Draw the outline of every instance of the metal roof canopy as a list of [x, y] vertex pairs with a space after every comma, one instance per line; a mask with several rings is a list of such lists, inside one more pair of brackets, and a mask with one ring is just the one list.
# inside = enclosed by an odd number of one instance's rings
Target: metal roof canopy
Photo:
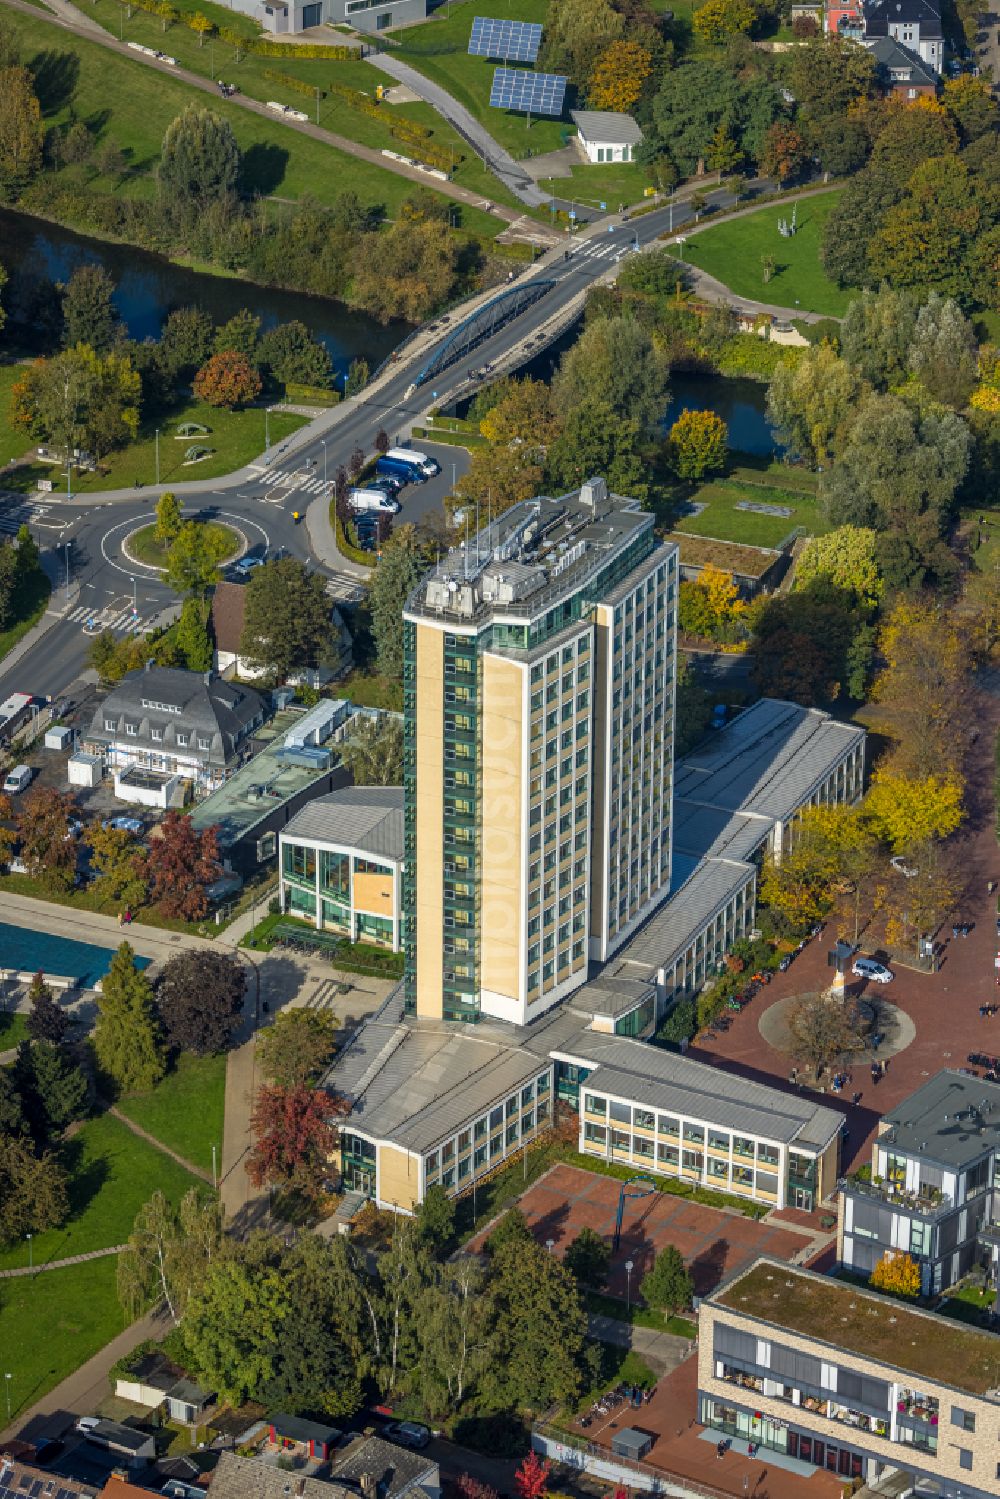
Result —
[[476, 17], [473, 22], [467, 54], [486, 58], [529, 63], [535, 63], [541, 42], [543, 28], [541, 24], [514, 20]]

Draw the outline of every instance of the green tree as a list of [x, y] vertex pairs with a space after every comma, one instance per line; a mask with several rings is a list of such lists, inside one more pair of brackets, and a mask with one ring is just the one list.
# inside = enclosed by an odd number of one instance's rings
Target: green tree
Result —
[[879, 390], [890, 389], [903, 383], [907, 377], [911, 345], [916, 325], [916, 302], [911, 293], [899, 291], [884, 281], [878, 289], [864, 289], [859, 297], [851, 302], [841, 325], [840, 344], [842, 356], [870, 385]]
[[843, 525], [822, 536], [812, 537], [805, 544], [795, 568], [795, 587], [806, 587], [815, 577], [828, 577], [837, 587], [850, 594], [859, 602], [871, 608], [877, 606], [884, 590], [877, 562], [878, 539], [875, 530]]
[[792, 453], [814, 465], [826, 465], [844, 437], [855, 415], [858, 403], [866, 388], [853, 366], [838, 358], [831, 345], [824, 343], [803, 350], [800, 360], [778, 364], [768, 388], [766, 413], [779, 439]]
[[64, 348], [72, 348], [81, 343], [88, 345], [99, 353], [104, 353], [113, 345], [123, 330], [112, 303], [116, 285], [103, 265], [85, 263], [74, 270], [63, 292], [62, 299], [64, 325], [63, 344]]
[[12, 424], [68, 454], [77, 448], [86, 448], [99, 457], [134, 437], [138, 430], [142, 380], [126, 355], [112, 352], [102, 356], [86, 345], [79, 345], [52, 358], [39, 360], [27, 367], [19, 386], [18, 404], [12, 413]]
[[475, 1256], [462, 1255], [434, 1265], [429, 1285], [422, 1290], [415, 1307], [415, 1320], [420, 1353], [414, 1370], [417, 1391], [426, 1410], [459, 1410], [476, 1387], [488, 1357], [488, 1337], [483, 1296], [484, 1272]]
[[[860, 609], [853, 598], [837, 587], [828, 576], [818, 575], [802, 588], [785, 595], [777, 594], [756, 602], [750, 613], [752, 632], [750, 647], [754, 657], [753, 676], [758, 689], [766, 695], [788, 697], [808, 707], [838, 697], [844, 690], [855, 696], [855, 689], [861, 687], [869, 664], [866, 656], [860, 661], [854, 656], [859, 634], [867, 625], [868, 611]], [[870, 650], [873, 640], [868, 633], [862, 638]]]
[[906, 197], [888, 211], [868, 247], [868, 264], [870, 276], [927, 293], [936, 291], [967, 306], [974, 300], [975, 282], [971, 261], [977, 239], [992, 224], [966, 164], [954, 156], [941, 156], [923, 162], [910, 176]]
[[210, 608], [204, 600], [193, 596], [184, 600], [176, 629], [175, 642], [186, 667], [191, 671], [206, 672], [213, 667], [214, 649], [209, 630]]
[[567, 1247], [563, 1262], [581, 1285], [599, 1289], [605, 1284], [610, 1266], [611, 1250], [605, 1239], [591, 1228], [584, 1226]]
[[614, 9], [608, 0], [551, 0], [547, 12], [540, 61], [540, 65], [548, 69], [567, 74], [579, 85], [583, 85], [593, 74], [599, 60], [612, 44], [622, 36], [625, 24], [622, 15]]
[[[242, 308], [215, 331], [213, 346], [214, 353], [229, 352], [239, 353], [252, 365], [259, 363], [259, 344], [261, 319], [246, 308]], [[200, 365], [204, 360], [197, 361]]]
[[169, 314], [162, 328], [157, 351], [157, 360], [166, 378], [173, 382], [188, 382], [208, 359], [213, 349], [214, 331], [211, 317], [198, 307], [177, 308]]
[[358, 394], [366, 387], [370, 374], [368, 362], [362, 357], [351, 360], [345, 380], [344, 394], [346, 399]]
[[340, 761], [351, 774], [357, 786], [398, 786], [402, 784], [403, 764], [403, 726], [397, 718], [385, 717], [363, 718], [339, 745]]
[[673, 1006], [660, 1027], [656, 1036], [657, 1044], [679, 1049], [682, 1044], [691, 1040], [697, 1028], [695, 1007], [693, 1001], [681, 999]]
[[23, 1041], [18, 1048], [14, 1069], [14, 1078], [22, 1100], [25, 1116], [37, 1142], [43, 1146], [58, 1137], [72, 1121], [83, 1117], [86, 1111], [88, 1089], [87, 1080], [79, 1066], [72, 1062], [60, 1046], [49, 1040]]
[[[58, 1046], [64, 1041], [70, 1022], [70, 1017], [60, 1004], [54, 999], [51, 988], [46, 983], [42, 972], [35, 974], [28, 989], [28, 999], [31, 1007], [26, 1022], [28, 1034], [33, 1041], [48, 1041]], [[0, 1132], [4, 1129], [0, 1120]]]
[[156, 506], [155, 540], [162, 546], [169, 546], [179, 535], [183, 522], [181, 503], [173, 492], [166, 491], [161, 494]]
[[258, 1065], [263, 1076], [280, 1087], [289, 1088], [315, 1084], [332, 1059], [336, 1049], [336, 1023], [330, 1011], [298, 1008], [281, 1010], [271, 1026], [258, 1033], [256, 1046]]
[[203, 597], [220, 579], [219, 565], [229, 549], [230, 542], [226, 532], [194, 520], [183, 522], [167, 553], [166, 581], [178, 593]]
[[247, 1264], [235, 1257], [216, 1259], [209, 1268], [203, 1284], [191, 1295], [182, 1324], [183, 1342], [197, 1370], [227, 1401], [237, 1406], [252, 1398], [257, 1400], [276, 1375], [293, 1304], [290, 1290], [278, 1266]]
[[523, 1213], [519, 1208], [511, 1208], [504, 1213], [486, 1241], [485, 1248], [491, 1256], [498, 1254], [508, 1245], [526, 1245], [534, 1242]]
[[38, 172], [42, 164], [43, 129], [39, 102], [34, 87], [34, 79], [27, 68], [15, 65], [0, 69], [0, 201], [12, 202], [17, 199]]
[[436, 1257], [441, 1257], [449, 1246], [455, 1230], [455, 1203], [439, 1184], [433, 1184], [426, 1190], [424, 1198], [415, 1213], [418, 1236], [421, 1242]]
[[376, 650], [376, 663], [379, 673], [391, 680], [401, 680], [403, 667], [403, 639], [402, 606], [424, 571], [424, 561], [412, 526], [404, 525], [396, 528], [384, 546], [369, 588], [369, 604]]
[[607, 403], [593, 397], [569, 409], [563, 429], [550, 447], [545, 468], [545, 480], [557, 492], [576, 487], [594, 475], [604, 476], [611, 492], [641, 500], [647, 496], [646, 467], [639, 450], [640, 430], [638, 420], [621, 416]]
[[378, 1258], [378, 1315], [381, 1326], [374, 1375], [383, 1393], [410, 1387], [419, 1375], [421, 1348], [419, 1333], [421, 1303], [434, 1277], [433, 1262], [413, 1219], [404, 1219], [395, 1226], [390, 1247]]
[[117, 1263], [117, 1287], [119, 1300], [128, 1317], [134, 1318], [157, 1302], [163, 1302], [174, 1324], [179, 1322], [192, 1292], [201, 1284], [221, 1245], [221, 1212], [217, 1201], [200, 1197], [198, 1188], [191, 1188], [178, 1208], [158, 1189], [138, 1211], [127, 1244]]
[[693, 1282], [685, 1266], [684, 1260], [676, 1246], [668, 1243], [657, 1255], [653, 1266], [641, 1281], [641, 1294], [649, 1306], [663, 1311], [665, 1319], [690, 1305], [693, 1292]]
[[169, 211], [180, 216], [194, 215], [203, 211], [212, 203], [233, 198], [236, 194], [241, 162], [240, 153], [235, 136], [228, 122], [210, 110], [192, 102], [168, 127], [162, 144], [158, 175], [160, 199]]
[[453, 293], [458, 273], [459, 246], [448, 225], [436, 220], [409, 222], [399, 220], [389, 230], [366, 236], [356, 262], [353, 289], [355, 299], [383, 322], [400, 317], [418, 323], [423, 321]]
[[899, 172], [889, 163], [878, 166], [871, 164], [848, 182], [841, 192], [824, 225], [820, 257], [825, 272], [841, 286], [861, 286], [873, 279], [868, 257], [869, 248], [887, 215], [905, 195], [906, 171]]
[[569, 412], [587, 403], [602, 403], [620, 418], [636, 422], [640, 432], [653, 429], [662, 418], [667, 403], [669, 364], [665, 351], [655, 345], [649, 333], [639, 322], [626, 317], [596, 318], [588, 324], [578, 339], [565, 354], [553, 382], [553, 397], [557, 408]]
[[69, 1212], [68, 1179], [56, 1156], [47, 1152], [37, 1156], [23, 1139], [8, 1137], [3, 1140], [0, 1152], [0, 1244], [23, 1243], [26, 1233], [37, 1233], [64, 1224]]
[[586, 1375], [592, 1373], [588, 1359], [587, 1317], [576, 1281], [567, 1267], [532, 1239], [493, 1247], [491, 1273], [485, 1297], [489, 1356], [480, 1384], [487, 1399], [500, 1409], [521, 1408], [543, 1410], [556, 1401], [567, 1402], [578, 1398]]
[[286, 557], [267, 561], [263, 567], [255, 569], [246, 589], [246, 604], [239, 653], [255, 667], [267, 672], [280, 682], [297, 672], [338, 663], [340, 655], [340, 643], [331, 620], [332, 611], [323, 576], [310, 570], [297, 558]]
[[119, 1094], [148, 1090], [164, 1077], [165, 1065], [151, 982], [136, 966], [134, 951], [128, 942], [122, 942], [116, 952], [97, 999], [97, 1015], [92, 1040], [95, 1058], [106, 1084]]
[[322, 387], [330, 385], [333, 371], [331, 359], [325, 347], [311, 336], [303, 323], [294, 320], [268, 330], [261, 339], [259, 346], [259, 361], [276, 379], [285, 383], [295, 382]]
[[272, 1382], [265, 1387], [264, 1398], [270, 1407], [300, 1413], [320, 1411], [332, 1418], [352, 1416], [364, 1401], [358, 1373], [356, 1317], [345, 1313], [345, 1305], [360, 1308], [362, 1277], [367, 1290], [367, 1280], [344, 1240], [328, 1242], [306, 1233], [282, 1257], [280, 1269], [292, 1301]]
[[644, 129], [645, 140], [639, 150], [640, 159], [655, 159], [665, 153], [685, 177], [695, 175], [700, 160], [708, 157], [719, 122], [723, 122], [744, 155], [758, 160], [767, 130], [774, 121], [788, 112], [777, 85], [761, 73], [751, 57], [747, 66], [732, 70], [724, 61], [702, 55], [683, 59], [677, 67], [664, 72], [652, 104], [652, 119]]
[[20, 1096], [12, 1078], [12, 1069], [5, 1067], [0, 1069], [0, 1141], [10, 1137], [24, 1138], [29, 1133], [27, 1122], [24, 1117], [23, 1106]]
[[670, 464], [681, 479], [700, 479], [707, 473], [721, 471], [725, 466], [727, 458], [728, 429], [725, 422], [714, 411], [685, 409], [671, 428], [668, 439], [668, 453]]
[[909, 368], [934, 400], [956, 409], [965, 408], [977, 378], [977, 343], [972, 326], [955, 301], [933, 292], [917, 314], [909, 354]]
[[96, 876], [95, 891], [102, 903], [114, 903], [125, 909], [136, 910], [146, 902], [147, 890], [141, 845], [131, 832], [95, 821], [89, 825], [86, 834], [86, 841], [90, 851], [90, 864]]

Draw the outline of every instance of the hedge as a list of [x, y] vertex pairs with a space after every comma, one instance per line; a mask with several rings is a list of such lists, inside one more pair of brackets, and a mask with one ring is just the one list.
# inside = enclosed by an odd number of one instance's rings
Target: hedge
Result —
[[339, 392], [323, 387], [286, 381], [284, 385], [285, 400], [307, 403], [334, 405], [340, 401], [341, 397]]
[[326, 98], [326, 91], [315, 87], [302, 79], [271, 69], [265, 69], [263, 75], [268, 80], [279, 84], [284, 87], [310, 97], [314, 97], [318, 94], [320, 98]]
[[375, 564], [376, 559], [373, 553], [365, 552], [353, 546], [347, 539], [344, 527], [340, 517], [336, 513], [336, 501], [334, 498], [331, 502], [331, 513], [334, 517], [336, 537], [338, 549], [345, 558], [372, 569]]
[[285, 58], [320, 58], [335, 61], [354, 61], [361, 55], [357, 49], [341, 44], [330, 46], [318, 44], [290, 44], [270, 41], [262, 37], [249, 37], [228, 27], [215, 25], [199, 26], [196, 22], [205, 22], [208, 18], [199, 12], [191, 13], [180, 13], [166, 0], [126, 0], [130, 13], [137, 10], [165, 20], [170, 24], [179, 23], [197, 32], [202, 31], [207, 35], [213, 33], [240, 52], [266, 57]]

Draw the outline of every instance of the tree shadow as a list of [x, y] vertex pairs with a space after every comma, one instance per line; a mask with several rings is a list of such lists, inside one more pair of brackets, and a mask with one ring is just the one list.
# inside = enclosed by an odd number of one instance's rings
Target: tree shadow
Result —
[[[540, 1246], [545, 1246], [549, 1240], [559, 1243], [563, 1236], [569, 1214], [569, 1205], [567, 1201], [558, 1204], [529, 1225], [533, 1236]], [[572, 1241], [567, 1238], [567, 1244]]]
[[54, 113], [70, 102], [75, 92], [79, 78], [80, 66], [79, 58], [71, 52], [47, 50], [35, 55], [27, 65], [34, 79], [35, 91], [38, 97], [43, 116]]
[[62, 1142], [60, 1150], [61, 1161], [68, 1176], [68, 1195], [69, 1213], [66, 1222], [71, 1222], [82, 1214], [107, 1181], [110, 1174], [108, 1163], [103, 1159], [91, 1159], [84, 1162], [84, 1141], [79, 1135]]
[[287, 150], [272, 143], [255, 143], [248, 148], [242, 157], [239, 186], [242, 195], [250, 196], [254, 193], [266, 195], [273, 193], [284, 180], [289, 154]]
[[730, 1246], [726, 1238], [722, 1237], [716, 1240], [698, 1255], [689, 1265], [689, 1272], [692, 1278], [695, 1296], [704, 1297], [715, 1289], [721, 1281], [725, 1272], [728, 1253]]

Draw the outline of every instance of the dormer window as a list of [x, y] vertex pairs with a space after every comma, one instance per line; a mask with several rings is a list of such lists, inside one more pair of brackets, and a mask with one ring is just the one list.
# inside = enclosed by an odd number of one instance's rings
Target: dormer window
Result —
[[137, 727], [135, 724], [126, 722], [125, 727], [126, 736], [135, 737], [137, 733]]
[[116, 720], [112, 718], [105, 718], [104, 723], [104, 727], [106, 731], [113, 732], [116, 730], [117, 726]]
[[151, 730], [151, 738], [153, 742], [162, 742], [163, 738], [163, 728], [153, 727]]

